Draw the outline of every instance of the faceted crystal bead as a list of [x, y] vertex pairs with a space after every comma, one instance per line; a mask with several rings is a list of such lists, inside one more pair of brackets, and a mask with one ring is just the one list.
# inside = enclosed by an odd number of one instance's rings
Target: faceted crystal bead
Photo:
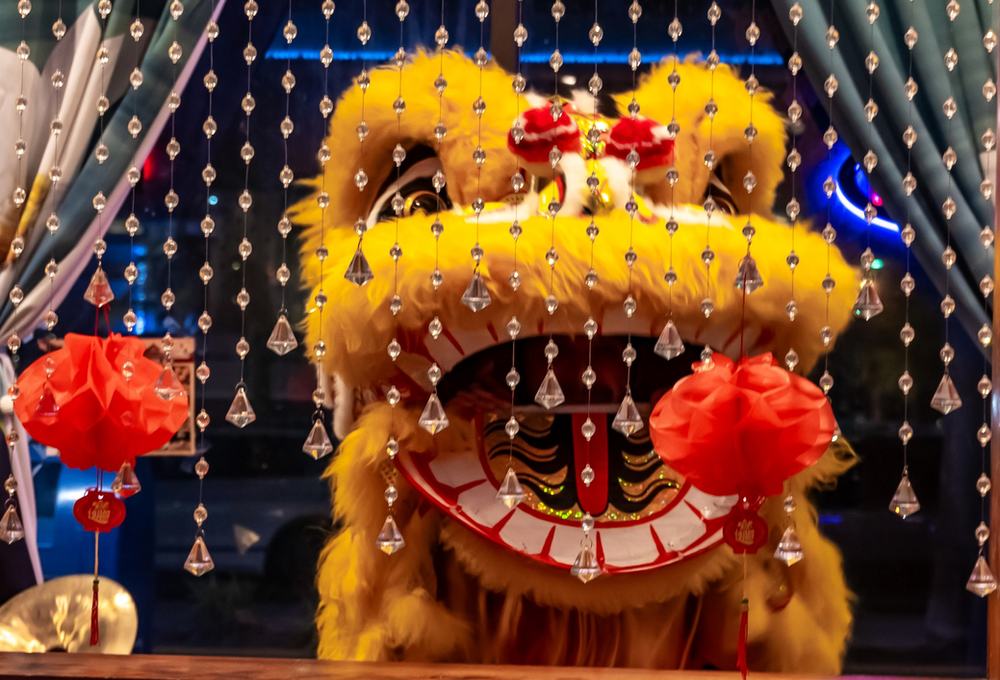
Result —
[[784, 532], [774, 553], [774, 557], [783, 562], [788, 566], [791, 566], [802, 560], [804, 555], [800, 541], [793, 526], [788, 526]]
[[225, 417], [227, 421], [239, 428], [243, 428], [252, 423], [256, 420], [256, 415], [246, 393], [245, 388], [241, 386], [238, 390], [230, 407]]
[[0, 521], [0, 539], [6, 543], [11, 544], [24, 538], [24, 529], [20, 518], [14, 505], [8, 505], [6, 510]]
[[910, 482], [907, 472], [904, 471], [903, 475], [889, 505], [889, 511], [904, 519], [920, 510], [920, 504]]
[[955, 310], [956, 306], [954, 300], [950, 295], [946, 295], [942, 301], [940, 305], [941, 310], [945, 318], [948, 318]]
[[298, 343], [292, 328], [285, 314], [280, 314], [266, 344], [268, 348], [278, 355], [283, 356], [287, 354], [298, 346]]
[[565, 396], [553, 370], [550, 365], [535, 396], [534, 401], [543, 407], [550, 410], [562, 404], [565, 400]]
[[907, 322], [903, 327], [900, 332], [900, 338], [904, 345], [908, 347], [913, 340], [915, 336], [915, 332], [911, 325]]
[[873, 279], [869, 278], [863, 279], [861, 287], [853, 309], [855, 315], [862, 318], [867, 321], [881, 313], [884, 308], [879, 296]]
[[951, 363], [954, 358], [955, 352], [951, 345], [946, 341], [939, 352], [939, 356], [941, 360], [946, 366]]
[[685, 348], [678, 330], [672, 319], [667, 322], [658, 338], [653, 351], [658, 355], [668, 360], [675, 358], [684, 352]]
[[829, 393], [830, 389], [832, 389], [834, 382], [832, 375], [828, 371], [824, 371], [824, 372], [819, 381], [819, 385], [823, 390], [825, 394]]
[[461, 302], [474, 312], [478, 312], [489, 306], [492, 300], [485, 282], [482, 278], [477, 269], [462, 295]]
[[127, 498], [141, 491], [141, 484], [136, 476], [132, 465], [128, 461], [124, 461], [111, 485], [111, 489], [118, 495], [123, 498]]
[[102, 268], [99, 267], [92, 276], [84, 295], [84, 299], [96, 307], [100, 307], [110, 303], [115, 297], [105, 273]]
[[588, 583], [601, 575], [602, 571], [593, 548], [588, 542], [582, 546], [571, 568], [570, 573], [585, 584]]
[[387, 555], [391, 555], [401, 549], [406, 545], [401, 533], [392, 515], [388, 515], [376, 539], [376, 545], [381, 551]]
[[992, 334], [992, 330], [988, 323], [984, 323], [979, 330], [977, 334], [977, 337], [980, 343], [984, 347], [988, 347], [993, 338]]
[[374, 276], [367, 259], [359, 245], [343, 277], [359, 286], [363, 286], [372, 280]]
[[962, 403], [961, 399], [949, 374], [945, 372], [931, 400], [931, 407], [945, 415], [961, 407]]
[[184, 563], [184, 569], [195, 576], [201, 576], [215, 568], [215, 565], [202, 536], [199, 534], [196, 538], [194, 543]]
[[448, 427], [450, 423], [443, 406], [437, 394], [431, 393], [418, 421], [419, 425], [433, 435], [438, 433]]
[[784, 358], [786, 366], [789, 371], [793, 371], [799, 362], [799, 357], [797, 353], [794, 348], [790, 348], [786, 354]]
[[640, 430], [644, 427], [644, 422], [641, 417], [630, 393], [631, 392], [627, 392], [616, 414], [612, 424], [613, 429], [628, 437]]
[[901, 281], [900, 285], [901, 289], [905, 296], [909, 297], [915, 288], [915, 281], [911, 274], [907, 272]]
[[761, 287], [764, 283], [760, 274], [755, 260], [749, 254], [741, 260], [738, 270], [734, 285], [737, 289], [744, 290], [749, 295]]
[[904, 445], [909, 442], [913, 435], [913, 427], [905, 420], [898, 430], [898, 435], [900, 439]]
[[508, 467], [503, 480], [497, 492], [496, 499], [509, 509], [513, 509], [517, 505], [524, 500], [525, 494], [514, 470], [512, 467]]
[[990, 491], [991, 487], [991, 482], [988, 476], [983, 472], [977, 480], [976, 486], [977, 490], [980, 494], [983, 498]]
[[997, 587], [997, 582], [984, 556], [980, 555], [977, 559], [972, 572], [967, 582], [966, 587], [967, 590], [982, 598], [987, 596], [995, 591]]
[[325, 428], [322, 419], [315, 419], [312, 427], [302, 447], [302, 451], [306, 454], [317, 460], [329, 454], [333, 451], [333, 446]]
[[977, 431], [976, 437], [978, 442], [983, 446], [984, 446], [990, 441], [991, 437], [991, 431], [988, 425], [984, 423]]
[[948, 97], [942, 106], [942, 110], [944, 114], [948, 119], [952, 119], [957, 112], [957, 103], [953, 97]]
[[177, 377], [173, 369], [172, 363], [168, 361], [163, 367], [153, 387], [153, 389], [157, 396], [166, 401], [168, 401], [178, 396], [183, 396], [184, 392], [183, 386]]
[[989, 395], [992, 390], [992, 383], [988, 376], [984, 374], [981, 378], [977, 385], [977, 390], [981, 396], [985, 399]]
[[904, 394], [908, 394], [913, 385], [913, 380], [911, 376], [908, 371], [904, 370], [904, 372], [898, 381], [898, 385], [900, 389]]

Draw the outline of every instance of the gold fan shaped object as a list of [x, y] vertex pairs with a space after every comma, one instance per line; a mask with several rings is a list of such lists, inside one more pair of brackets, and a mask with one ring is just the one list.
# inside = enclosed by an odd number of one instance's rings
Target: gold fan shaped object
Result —
[[136, 641], [138, 620], [135, 602], [129, 592], [119, 583], [102, 577], [100, 581], [99, 602], [100, 644], [90, 647], [93, 575], [72, 575], [56, 578], [35, 586], [18, 594], [0, 608], [0, 652], [53, 652], [130, 654]]

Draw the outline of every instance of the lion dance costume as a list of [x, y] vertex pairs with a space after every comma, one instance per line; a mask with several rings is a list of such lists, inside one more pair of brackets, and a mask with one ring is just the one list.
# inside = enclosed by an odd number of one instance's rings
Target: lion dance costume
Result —
[[[532, 127], [532, 109], [549, 113], [549, 102], [525, 93], [517, 109], [506, 72], [488, 65], [483, 74], [483, 91], [509, 94], [489, 97], [480, 139], [488, 159], [481, 169], [480, 274], [493, 303], [476, 313], [459, 301], [473, 273], [476, 117], [471, 107], [480, 72], [465, 56], [446, 51], [444, 69], [452, 83], [443, 102], [448, 135], [436, 141], [438, 57], [419, 53], [407, 65], [407, 108], [398, 133], [392, 105], [400, 77], [395, 70], [373, 70], [364, 113], [371, 131], [364, 144], [369, 190], [358, 192], [352, 177], [361, 165], [359, 145], [345, 142], [361, 117], [361, 92], [354, 87], [343, 95], [332, 118], [328, 143], [336, 157], [323, 170], [330, 195], [325, 240], [328, 249], [323, 337], [328, 349], [319, 366], [335, 408], [334, 430], [342, 442], [328, 469], [338, 530], [322, 552], [318, 570], [320, 658], [676, 668], [734, 668], [743, 579], [742, 563], [721, 540], [719, 526], [735, 501], [703, 493], [658, 460], [645, 430], [627, 439], [607, 426], [623, 396], [626, 276], [625, 254], [629, 247], [629, 172], [614, 136], [632, 93], [615, 100], [616, 113], [598, 120], [564, 104], [572, 137], [555, 172], [532, 156], [531, 142], [567, 131]], [[827, 299], [819, 284], [827, 270], [827, 244], [815, 232], [798, 234], [798, 316], [790, 323], [784, 308], [791, 296], [787, 257], [791, 228], [771, 215], [756, 215], [754, 254], [765, 285], [745, 300], [732, 283], [748, 244], [741, 233], [750, 206], [740, 183], [747, 170], [748, 98], [736, 73], [720, 66], [715, 73], [715, 98], [726, 103], [714, 118], [715, 169], [707, 169], [709, 70], [691, 59], [678, 65], [677, 138], [657, 148], [658, 120], [671, 120], [670, 69], [653, 68], [636, 92], [643, 111], [624, 144], [650, 143], [636, 179], [639, 199], [631, 290], [637, 302], [631, 337], [638, 354], [631, 391], [646, 416], [655, 398], [686, 373], [704, 345], [736, 358], [742, 337], [749, 354], [799, 352], [798, 372], [808, 371], [827, 348], [821, 339]], [[806, 559], [790, 567], [772, 557], [785, 521], [780, 498], [770, 498], [759, 511], [769, 525], [770, 543], [748, 562], [746, 589], [757, 606], [750, 611], [748, 654], [752, 670], [838, 673], [852, 619], [838, 550], [819, 534], [808, 491], [833, 483], [855, 460], [845, 443], [834, 443], [819, 462], [790, 479], [785, 489], [800, 500], [798, 533]], [[783, 174], [785, 123], [758, 91], [755, 205], [770, 207]], [[512, 353], [504, 327], [515, 313], [523, 328], [516, 342], [520, 428], [513, 458], [526, 498], [511, 510], [495, 499], [508, 462], [511, 392], [504, 380]], [[587, 362], [582, 326], [591, 315], [601, 326], [594, 343], [593, 411], [598, 428], [590, 455], [597, 478], [586, 487], [580, 482], [579, 406], [587, 400], [579, 377]], [[848, 323], [858, 277], [834, 248], [829, 270], [840, 285], [830, 298], [829, 325], [836, 334]], [[584, 511], [595, 516], [601, 576], [586, 584], [571, 575]], [[560, 344], [556, 367], [567, 401], [552, 412], [530, 405], [546, 369], [543, 348], [551, 332]], [[320, 243], [320, 213], [312, 201], [301, 208], [306, 285], [315, 295], [320, 276], [313, 254]], [[426, 371], [435, 361], [445, 374], [437, 387], [451, 425], [433, 436], [417, 423], [432, 387]], [[387, 513], [383, 493], [390, 478], [399, 490], [393, 513], [406, 547], [387, 557], [375, 545]], [[513, 263], [511, 174], [520, 166], [526, 176], [516, 256], [522, 284], [516, 292], [508, 282]], [[359, 215], [368, 223], [363, 242], [375, 278], [362, 287], [342, 277], [357, 249]], [[669, 314], [690, 351], [668, 362], [650, 351]], [[673, 197], [679, 228], [671, 242], [677, 285], [664, 284], [671, 240], [664, 228], [670, 209], [667, 163], [680, 170]], [[392, 316], [395, 214], [386, 208], [397, 191], [407, 200], [398, 228], [401, 311]], [[706, 282], [704, 201], [710, 192], [720, 205], [710, 233], [715, 259]], [[545, 201], [562, 201], [554, 237], [560, 260], [554, 274], [545, 257], [553, 236]], [[444, 280], [437, 289], [429, 282], [436, 251], [430, 228], [436, 218], [444, 228], [437, 263]], [[391, 152], [400, 137], [408, 155], [397, 181]], [[526, 133], [519, 146], [508, 138], [518, 111]], [[709, 319], [699, 307], [710, 283], [715, 307]], [[559, 306], [551, 316], [545, 306], [550, 275]], [[430, 185], [438, 168], [448, 179], [439, 197]], [[400, 389], [402, 401], [393, 409], [384, 398], [391, 385]], [[587, 230], [592, 219], [601, 232], [592, 256]], [[310, 346], [319, 339], [318, 314], [307, 325]], [[592, 266], [602, 276], [593, 290], [583, 283]], [[604, 127], [598, 145], [585, 132], [597, 121]], [[385, 349], [394, 336], [402, 348], [394, 362]], [[434, 338], [427, 326], [438, 317], [445, 332]], [[393, 435], [400, 451], [391, 461], [385, 448]], [[593, 194], [585, 181], [594, 172], [602, 181]]]

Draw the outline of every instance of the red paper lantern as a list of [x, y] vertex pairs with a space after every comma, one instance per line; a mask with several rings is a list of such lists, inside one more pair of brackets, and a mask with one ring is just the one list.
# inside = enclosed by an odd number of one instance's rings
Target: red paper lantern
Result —
[[39, 442], [58, 449], [63, 462], [70, 467], [84, 470], [95, 466], [104, 471], [117, 473], [125, 461], [134, 466], [135, 457], [160, 448], [178, 431], [188, 417], [188, 400], [184, 393], [165, 400], [152, 389], [164, 367], [142, 355], [147, 347], [141, 339], [113, 334], [106, 338], [68, 334], [63, 348], [50, 353], [27, 368], [18, 379], [20, 394], [14, 403], [15, 412], [29, 434]]
[[785, 480], [816, 462], [830, 445], [836, 425], [830, 405], [820, 389], [809, 380], [783, 370], [769, 353], [744, 359], [735, 365], [726, 355], [714, 354], [709, 368], [700, 362], [694, 365], [695, 373], [680, 380], [657, 403], [650, 418], [650, 434], [655, 449], [664, 462], [686, 477], [697, 488], [715, 495], [737, 494], [753, 503], [766, 496], [780, 494]]

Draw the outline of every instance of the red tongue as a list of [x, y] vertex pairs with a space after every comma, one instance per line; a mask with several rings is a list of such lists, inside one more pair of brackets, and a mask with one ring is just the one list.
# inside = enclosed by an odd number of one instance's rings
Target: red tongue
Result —
[[[608, 499], [608, 443], [607, 418], [603, 413], [591, 418], [597, 430], [589, 443], [582, 433], [582, 427], [588, 417], [586, 413], [573, 413], [572, 418], [575, 471], [577, 478], [576, 482], [579, 505], [585, 511], [596, 517], [603, 513], [607, 507]], [[587, 487], [578, 476], [588, 463], [595, 473], [594, 481]]]

